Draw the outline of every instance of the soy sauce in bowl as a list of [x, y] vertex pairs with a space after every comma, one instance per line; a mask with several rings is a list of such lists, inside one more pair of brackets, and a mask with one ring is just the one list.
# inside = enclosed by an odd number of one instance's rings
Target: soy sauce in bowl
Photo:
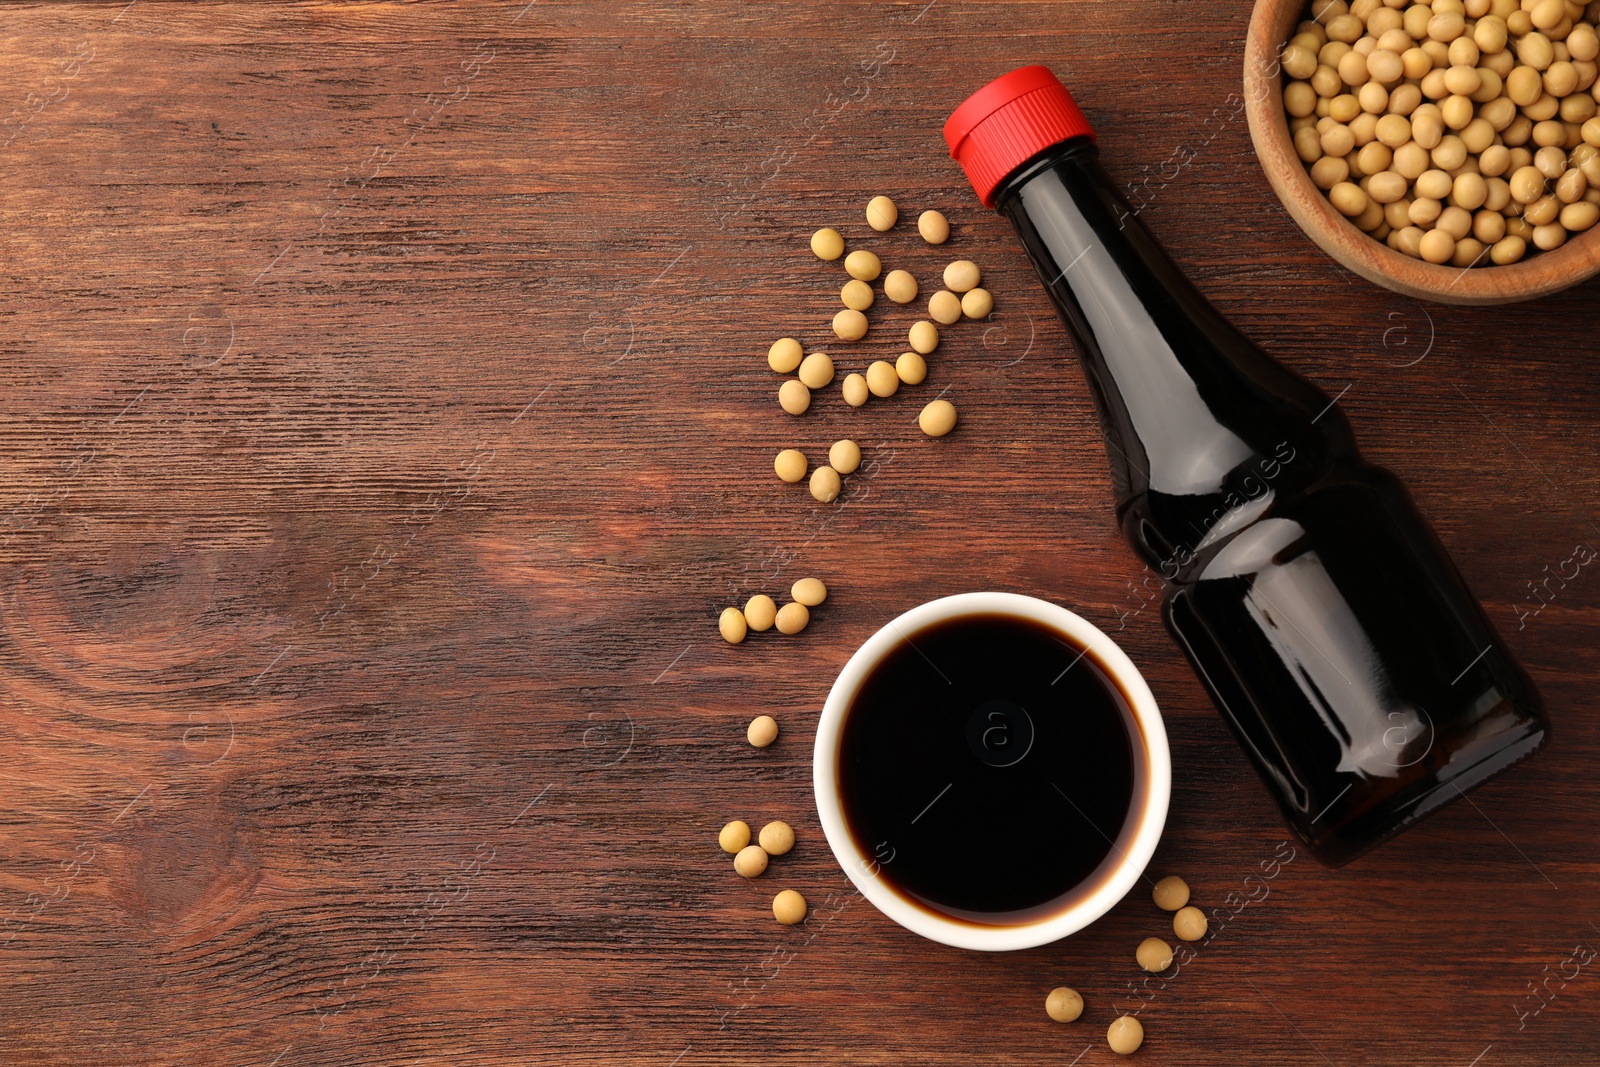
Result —
[[1062, 632], [1035, 620], [1008, 614], [970, 614], [941, 621], [905, 635], [864, 677], [844, 717], [839, 746], [839, 797], [845, 823], [861, 855], [874, 857], [877, 877], [908, 902], [956, 921], [993, 926], [1031, 924], [1070, 908], [1108, 881], [1121, 862], [1139, 825], [1148, 769], [1147, 749], [1128, 697], [1096, 655]]

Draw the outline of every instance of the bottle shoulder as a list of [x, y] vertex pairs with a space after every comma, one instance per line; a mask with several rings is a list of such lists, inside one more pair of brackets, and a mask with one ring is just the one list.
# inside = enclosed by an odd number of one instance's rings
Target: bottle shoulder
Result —
[[1012, 179], [1001, 200], [1001, 211], [1010, 217], [1069, 330], [1077, 355], [1100, 405], [1114, 464], [1125, 466], [1117, 481], [1124, 494], [1147, 491], [1180, 496], [1225, 492], [1255, 464], [1270, 462], [1283, 440], [1304, 454], [1320, 434], [1331, 453], [1349, 449], [1348, 432], [1324, 392], [1265, 352], [1216, 310], [1159, 246], [1098, 163], [1093, 147], [1079, 147], [1046, 155]]
[[1193, 579], [1218, 552], [1245, 530], [1265, 520], [1298, 510], [1299, 502], [1332, 486], [1361, 486], [1386, 494], [1406, 491], [1392, 472], [1366, 462], [1354, 449], [1328, 448], [1326, 438], [1299, 439], [1287, 435], [1268, 450], [1253, 454], [1250, 460], [1239, 465], [1215, 492], [1177, 495], [1150, 490], [1133, 495], [1118, 504], [1118, 520], [1135, 551], [1167, 581], [1183, 584]]

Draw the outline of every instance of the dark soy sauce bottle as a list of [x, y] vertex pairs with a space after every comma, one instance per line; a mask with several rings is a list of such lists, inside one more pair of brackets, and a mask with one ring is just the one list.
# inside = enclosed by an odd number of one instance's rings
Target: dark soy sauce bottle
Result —
[[1267, 355], [1226, 322], [1162, 251], [1100, 165], [1091, 129], [1063, 86], [1046, 67], [1017, 69], [979, 91], [951, 115], [944, 134], [982, 201], [1010, 219], [1067, 327], [1094, 396], [1109, 450], [1121, 527], [1137, 552], [1167, 583], [1162, 616], [1295, 831], [1324, 863], [1341, 865], [1538, 748], [1549, 733], [1540, 701], [1398, 479], [1361, 459], [1345, 417], [1326, 394]]

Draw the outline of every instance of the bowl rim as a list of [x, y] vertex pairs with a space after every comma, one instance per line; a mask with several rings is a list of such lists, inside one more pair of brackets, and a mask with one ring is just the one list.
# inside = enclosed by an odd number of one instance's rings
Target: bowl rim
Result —
[[1305, 5], [1304, 0], [1256, 0], [1247, 30], [1243, 74], [1246, 116], [1257, 159], [1279, 200], [1307, 237], [1337, 262], [1370, 281], [1406, 295], [1451, 304], [1476, 305], [1499, 304], [1535, 298], [1566, 289], [1600, 273], [1600, 225], [1568, 239], [1562, 247], [1510, 265], [1460, 268], [1412, 259], [1362, 231], [1330, 204], [1293, 148], [1281, 99], [1281, 72], [1278, 57]]

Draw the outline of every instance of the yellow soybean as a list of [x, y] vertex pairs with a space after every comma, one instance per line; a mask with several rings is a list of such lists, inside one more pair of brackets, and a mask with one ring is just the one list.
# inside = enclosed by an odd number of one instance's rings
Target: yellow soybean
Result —
[[776, 621], [777, 629], [784, 634], [796, 634], [805, 628], [809, 621], [809, 612], [806, 606], [797, 602], [793, 602], [785, 605], [779, 609]]
[[832, 228], [824, 228], [816, 231], [812, 236], [810, 244], [812, 250], [817, 257], [825, 261], [837, 260], [843, 253], [845, 245], [842, 235], [836, 230]]
[[983, 288], [973, 288], [964, 294], [961, 299], [961, 306], [963, 314], [970, 319], [985, 319], [993, 309], [993, 298], [989, 291]]
[[849, 254], [845, 259], [845, 268], [851, 277], [862, 281], [869, 282], [878, 278], [881, 272], [881, 262], [878, 256], [870, 251], [858, 250]]
[[927, 243], [935, 245], [943, 244], [950, 237], [950, 226], [945, 216], [936, 210], [923, 211], [918, 220], [918, 229], [920, 234]]
[[935, 293], [929, 298], [928, 307], [929, 316], [938, 323], [945, 325], [953, 324], [962, 317], [962, 299], [954, 293], [945, 289]]
[[957, 422], [957, 410], [950, 402], [940, 399], [936, 399], [925, 406], [919, 416], [918, 422], [921, 430], [930, 437], [941, 437], [952, 431]]
[[795, 603], [808, 607], [813, 607], [821, 604], [826, 600], [828, 593], [826, 586], [819, 578], [803, 578], [795, 582], [791, 588], [791, 597]]
[[915, 352], [905, 352], [898, 357], [895, 364], [896, 372], [902, 382], [909, 385], [917, 385], [925, 380], [927, 373], [927, 363], [923, 356]]
[[779, 728], [774, 718], [768, 715], [761, 715], [754, 718], [747, 727], [747, 740], [753, 747], [764, 748], [769, 746], [779, 737]]
[[777, 607], [772, 598], [764, 594], [757, 594], [749, 599], [743, 608], [743, 614], [750, 629], [757, 632], [763, 632], [771, 628], [775, 621]]
[[880, 360], [872, 363], [866, 373], [867, 386], [873, 395], [885, 398], [894, 395], [900, 384], [900, 379], [893, 365], [885, 361]]
[[874, 302], [874, 294], [870, 285], [866, 282], [856, 279], [852, 279], [841, 288], [840, 297], [846, 308], [859, 311], [864, 311], [870, 308]]
[[823, 466], [813, 470], [809, 483], [809, 488], [812, 496], [821, 503], [832, 503], [839, 495], [842, 487], [842, 483], [839, 473], [830, 466]]
[[832, 322], [833, 331], [841, 340], [850, 341], [858, 340], [866, 334], [868, 327], [868, 321], [863, 313], [858, 310], [846, 308], [835, 315]]
[[896, 304], [905, 304], [915, 299], [919, 291], [916, 279], [908, 271], [896, 269], [885, 276], [883, 283], [884, 294]]
[[719, 833], [719, 846], [725, 853], [735, 854], [750, 844], [751, 836], [751, 830], [747, 823], [740, 820], [734, 820], [725, 825]]
[[853, 372], [846, 376], [842, 384], [842, 396], [846, 403], [853, 407], [859, 407], [868, 402], [869, 392], [866, 380], [862, 374]]
[[841, 474], [846, 475], [852, 473], [859, 468], [861, 460], [861, 453], [859, 445], [854, 440], [842, 439], [834, 443], [829, 450], [829, 465]]
[[812, 390], [823, 388], [834, 379], [834, 366], [830, 357], [825, 352], [813, 352], [807, 356], [798, 369], [797, 376], [802, 383]]
[[867, 205], [866, 214], [867, 221], [873, 230], [880, 232], [888, 231], [895, 225], [898, 219], [898, 210], [892, 199], [887, 196], [880, 195], [871, 199]]
[[976, 264], [968, 260], [959, 260], [951, 263], [944, 269], [943, 276], [946, 287], [954, 293], [964, 293], [978, 285], [981, 278], [980, 270]]
[[776, 921], [784, 925], [796, 925], [805, 919], [808, 908], [807, 902], [799, 892], [794, 890], [783, 890], [774, 897], [772, 908]]
[[795, 483], [804, 478], [809, 463], [801, 451], [793, 449], [787, 449], [779, 452], [774, 461], [774, 469], [780, 479], [788, 483]]
[[768, 359], [769, 367], [774, 371], [781, 374], [792, 373], [799, 365], [803, 357], [803, 350], [799, 340], [786, 337], [778, 340], [769, 348]]

